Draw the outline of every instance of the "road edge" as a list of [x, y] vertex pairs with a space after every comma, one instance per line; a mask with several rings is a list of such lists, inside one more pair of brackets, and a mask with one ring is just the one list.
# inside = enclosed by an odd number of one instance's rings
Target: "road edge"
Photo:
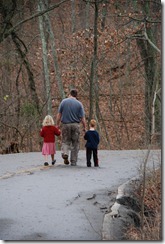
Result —
[[110, 209], [110, 212], [106, 213], [104, 216], [102, 228], [102, 240], [108, 241], [109, 240], [119, 241], [120, 240], [124, 240], [124, 234], [128, 226], [131, 224], [138, 226], [140, 225], [140, 217], [138, 213], [140, 209], [140, 206], [136, 199], [132, 198], [132, 193], [135, 189], [134, 188], [135, 183], [137, 187], [139, 185], [141, 181], [140, 176], [136, 176], [127, 181], [118, 187], [118, 192], [116, 197], [115, 202]]

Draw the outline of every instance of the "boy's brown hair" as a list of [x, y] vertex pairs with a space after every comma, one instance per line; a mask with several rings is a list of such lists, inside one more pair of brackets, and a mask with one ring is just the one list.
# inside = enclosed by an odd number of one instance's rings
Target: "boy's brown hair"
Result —
[[92, 119], [90, 122], [90, 126], [93, 127], [97, 126], [96, 125], [96, 120]]

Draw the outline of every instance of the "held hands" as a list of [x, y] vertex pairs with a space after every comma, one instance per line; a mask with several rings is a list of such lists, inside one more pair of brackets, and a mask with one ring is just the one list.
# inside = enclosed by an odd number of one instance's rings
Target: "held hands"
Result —
[[59, 131], [60, 130], [60, 126], [57, 125], [56, 127]]

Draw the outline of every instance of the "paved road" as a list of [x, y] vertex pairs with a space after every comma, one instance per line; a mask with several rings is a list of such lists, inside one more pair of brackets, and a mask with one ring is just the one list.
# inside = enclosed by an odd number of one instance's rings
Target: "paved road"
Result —
[[[43, 158], [40, 152], [0, 155], [0, 240], [80, 240], [101, 240], [101, 234], [103, 217], [113, 201], [118, 186], [138, 174], [139, 168], [146, 154], [146, 151], [109, 151], [99, 150], [100, 168], [87, 168], [85, 161], [85, 151], [79, 151], [78, 167], [64, 165], [59, 150], [56, 155], [57, 162], [55, 166], [47, 167], [43, 167]], [[150, 165], [156, 164], [160, 164], [160, 151], [152, 151], [150, 155]]]

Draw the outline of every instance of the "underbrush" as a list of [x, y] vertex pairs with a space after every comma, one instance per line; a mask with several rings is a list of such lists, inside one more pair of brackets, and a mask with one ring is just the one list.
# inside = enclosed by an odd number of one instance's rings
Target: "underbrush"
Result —
[[129, 240], [162, 240], [161, 218], [161, 168], [148, 173], [150, 174], [146, 177], [145, 184], [142, 182], [139, 188], [134, 192], [135, 196], [139, 201], [141, 203], [141, 207], [140, 218], [141, 224], [139, 228], [132, 226], [129, 227], [126, 233], [126, 239]]

